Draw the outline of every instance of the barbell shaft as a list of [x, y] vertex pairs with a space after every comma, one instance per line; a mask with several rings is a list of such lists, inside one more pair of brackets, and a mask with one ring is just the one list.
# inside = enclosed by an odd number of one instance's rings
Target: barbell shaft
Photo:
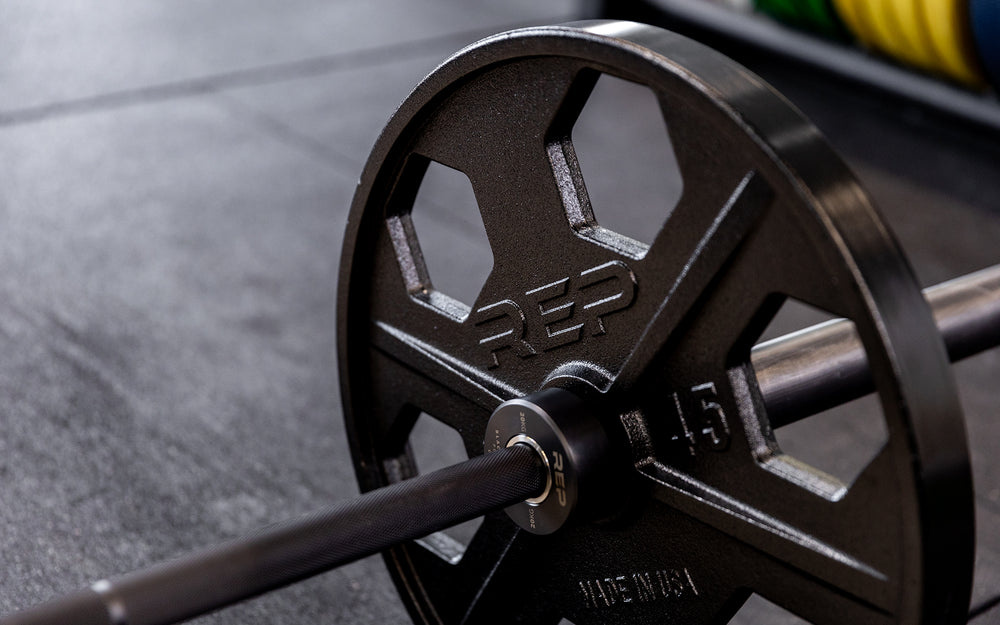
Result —
[[161, 625], [180, 622], [289, 584], [430, 533], [541, 494], [548, 473], [536, 451], [525, 445], [513, 446], [377, 490], [317, 512], [264, 528], [248, 536], [108, 581], [97, 582], [93, 587], [0, 619], [0, 625]]
[[[751, 357], [772, 429], [779, 427], [871, 393], [875, 390], [864, 350], [853, 323], [839, 318], [755, 346]], [[950, 359], [954, 362], [1000, 345], [1000, 264], [923, 290], [942, 336]]]

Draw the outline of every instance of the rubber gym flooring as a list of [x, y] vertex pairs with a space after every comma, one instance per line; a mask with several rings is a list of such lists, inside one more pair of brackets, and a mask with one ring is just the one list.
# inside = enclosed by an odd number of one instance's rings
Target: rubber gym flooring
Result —
[[[7, 0], [0, 7], [0, 454], [0, 612], [10, 611], [358, 493], [341, 418], [335, 359], [335, 291], [342, 232], [355, 183], [379, 129], [408, 90], [446, 56], [484, 35], [521, 25], [574, 19], [576, 2], [421, 0], [138, 3], [126, 1], [43, 3]], [[926, 286], [1000, 261], [1000, 151], [997, 137], [978, 137], [787, 69], [779, 62], [756, 60], [752, 64], [817, 123], [871, 191]], [[409, 620], [379, 557], [374, 557], [208, 617], [203, 623], [395, 623]], [[975, 602], [1000, 591], [1000, 350], [993, 350], [954, 367], [969, 426], [977, 490], [978, 538]], [[444, 223], [431, 237], [461, 255], [466, 235]], [[756, 604], [741, 622], [795, 622]], [[619, 194], [659, 175], [651, 161]], [[990, 611], [975, 622], [1000, 622], [1000, 612]]]

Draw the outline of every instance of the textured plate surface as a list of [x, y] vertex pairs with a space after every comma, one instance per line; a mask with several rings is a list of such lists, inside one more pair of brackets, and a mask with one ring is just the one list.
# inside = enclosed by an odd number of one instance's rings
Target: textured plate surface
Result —
[[[751, 591], [816, 622], [963, 622], [968, 599], [972, 551], [971, 487], [963, 426], [943, 353], [908, 267], [861, 189], [814, 129], [754, 75], [704, 47], [659, 29], [624, 22], [522, 30], [482, 41], [444, 63], [404, 101], [378, 141], [355, 196], [342, 259], [338, 327], [342, 390], [356, 468], [363, 488], [372, 488], [416, 471], [405, 445], [416, 415], [425, 411], [458, 430], [469, 453], [479, 453], [488, 414], [500, 401], [576, 377], [600, 392], [609, 427], [619, 427], [636, 462], [633, 505], [614, 523], [581, 526], [551, 537], [525, 536], [501, 515], [487, 518], [456, 565], [425, 545], [404, 545], [387, 556], [391, 571], [417, 621], [494, 622], [498, 613], [511, 622], [650, 622], [669, 617], [685, 622], [725, 622]], [[853, 484], [843, 484], [784, 455], [771, 434], [749, 361], [749, 350], [786, 295], [855, 321], [875, 374], [889, 436], [884, 448]], [[570, 139], [572, 123], [601, 72], [648, 85], [658, 96], [684, 179], [685, 194], [649, 247], [598, 226], [590, 207]], [[409, 214], [424, 169], [431, 160], [464, 172], [472, 182], [494, 256], [494, 270], [470, 306], [434, 289]], [[707, 419], [691, 447], [675, 444], [687, 419], [680, 396], [703, 407], [693, 418]]]

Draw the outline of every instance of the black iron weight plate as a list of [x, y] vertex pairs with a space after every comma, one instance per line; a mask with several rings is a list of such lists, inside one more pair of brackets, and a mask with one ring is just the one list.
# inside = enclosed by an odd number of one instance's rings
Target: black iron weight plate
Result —
[[[421, 410], [457, 429], [470, 455], [481, 453], [487, 417], [499, 403], [552, 384], [598, 395], [607, 426], [635, 466], [617, 498], [602, 503], [613, 519], [568, 527], [550, 536], [529, 536], [500, 513], [487, 517], [457, 564], [421, 543], [399, 546], [385, 556], [395, 581], [416, 622], [477, 623], [725, 623], [752, 591], [816, 623], [959, 623], [967, 611], [973, 549], [972, 493], [964, 428], [942, 345], [907, 263], [854, 177], [811, 125], [756, 75], [701, 45], [658, 28], [623, 22], [594, 22], [514, 31], [481, 41], [447, 60], [412, 92], [386, 126], [363, 173], [349, 219], [340, 277], [338, 334], [342, 394], [358, 479], [366, 491], [415, 473], [406, 439]], [[889, 440], [858, 478], [848, 486], [782, 454], [770, 428], [750, 361], [750, 349], [787, 295], [854, 321], [865, 347], [882, 405]], [[649, 247], [598, 226], [570, 140], [573, 123], [601, 72], [647, 85], [658, 98], [685, 183], [682, 197]], [[433, 289], [409, 213], [429, 160], [460, 170], [471, 180], [494, 258], [494, 268], [471, 308]]]

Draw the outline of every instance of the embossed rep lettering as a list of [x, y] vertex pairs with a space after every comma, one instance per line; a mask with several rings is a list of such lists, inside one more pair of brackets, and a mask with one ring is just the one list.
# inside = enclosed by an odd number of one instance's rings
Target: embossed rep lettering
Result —
[[[471, 322], [483, 332], [479, 343], [485, 350], [487, 368], [500, 367], [499, 353], [508, 350], [520, 358], [528, 358], [537, 354], [539, 350], [546, 351], [577, 342], [587, 335], [597, 336], [606, 334], [605, 317], [628, 308], [634, 301], [637, 289], [637, 277], [624, 262], [615, 260], [583, 271], [577, 276], [563, 278], [527, 291], [518, 300], [508, 299], [486, 305], [476, 310]], [[534, 337], [531, 343], [525, 338], [530, 335]]]

